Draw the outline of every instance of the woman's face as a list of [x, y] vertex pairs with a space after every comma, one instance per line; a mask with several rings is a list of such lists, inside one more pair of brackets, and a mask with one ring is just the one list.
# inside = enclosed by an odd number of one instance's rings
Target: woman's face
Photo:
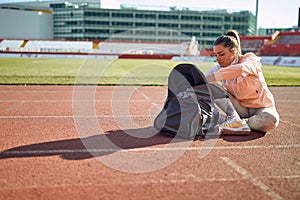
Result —
[[233, 61], [235, 59], [236, 51], [235, 49], [232, 49], [232, 52], [228, 47], [224, 47], [223, 44], [218, 44], [220, 45], [215, 45], [213, 48], [213, 52], [216, 59], [216, 60], [220, 66], [221, 67], [226, 67], [230, 65]]

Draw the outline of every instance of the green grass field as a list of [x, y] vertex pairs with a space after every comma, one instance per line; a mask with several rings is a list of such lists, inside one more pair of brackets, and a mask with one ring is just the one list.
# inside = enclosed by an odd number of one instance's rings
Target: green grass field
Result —
[[[181, 62], [166, 60], [125, 59], [112, 60], [90, 59], [60, 59], [32, 58], [0, 58], [0, 84], [13, 84], [28, 85], [32, 84], [57, 85], [91, 84], [108, 85], [166, 85], [168, 75], [172, 68]], [[300, 86], [300, 68], [296, 67], [270, 66], [263, 66], [263, 69], [266, 81], [269, 86]], [[205, 72], [216, 63], [194, 63], [204, 72]]]

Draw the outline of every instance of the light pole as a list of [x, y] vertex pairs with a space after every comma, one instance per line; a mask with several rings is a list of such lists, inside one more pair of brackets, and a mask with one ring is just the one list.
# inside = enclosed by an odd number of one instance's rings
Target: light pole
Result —
[[259, 0], [256, 0], [256, 9], [255, 13], [256, 11], [255, 15], [256, 19], [255, 28], [255, 35], [258, 36], [258, 8]]

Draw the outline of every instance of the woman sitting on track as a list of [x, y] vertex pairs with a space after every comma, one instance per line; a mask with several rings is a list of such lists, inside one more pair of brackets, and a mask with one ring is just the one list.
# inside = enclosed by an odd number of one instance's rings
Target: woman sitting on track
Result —
[[[228, 94], [231, 101], [236, 111], [235, 110], [231, 116], [227, 116], [227, 120], [220, 126], [223, 128], [223, 135], [225, 132], [234, 134], [236, 132], [241, 133], [242, 130], [250, 130], [249, 127], [253, 130], [264, 132], [270, 131], [278, 126], [279, 120], [279, 115], [276, 109], [273, 94], [269, 91], [262, 72], [262, 68], [259, 57], [258, 57], [252, 53], [241, 54], [241, 49], [239, 35], [235, 30], [231, 30], [225, 35], [219, 36], [214, 43], [213, 52], [218, 64], [205, 73], [208, 82], [213, 83], [218, 81], [222, 81], [222, 85]], [[221, 104], [228, 104], [225, 98]], [[215, 102], [218, 104], [221, 102]]]

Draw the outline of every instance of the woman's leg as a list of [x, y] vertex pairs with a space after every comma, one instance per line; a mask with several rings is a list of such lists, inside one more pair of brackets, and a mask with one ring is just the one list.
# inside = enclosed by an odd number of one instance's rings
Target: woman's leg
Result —
[[235, 109], [241, 118], [249, 118], [251, 116], [249, 112], [249, 109], [245, 107], [241, 104], [239, 100], [238, 100], [234, 97], [231, 95], [230, 96], [230, 100], [232, 103]]
[[231, 95], [226, 92], [221, 86], [216, 84], [212, 84], [211, 86], [210, 84], [210, 90], [213, 96], [215, 104], [220, 114], [220, 121], [219, 119], [220, 126], [222, 130], [221, 131], [222, 134], [248, 134], [251, 130], [246, 122], [246, 121], [241, 119], [239, 114], [231, 101]]
[[270, 107], [258, 109], [250, 109], [250, 111], [252, 115], [248, 120], [248, 124], [250, 127], [252, 129], [264, 132], [267, 132], [274, 129], [278, 126], [279, 122], [279, 115], [274, 105]]
[[[231, 95], [226, 92], [222, 87], [216, 84], [212, 84], [211, 90], [213, 94], [215, 97], [215, 102], [220, 109], [225, 112], [227, 116], [238, 116], [241, 118], [247, 118], [248, 120], [248, 124], [251, 129], [266, 132], [276, 128], [278, 126], [279, 122], [279, 115], [277, 111], [275, 106], [273, 106], [266, 108], [260, 108], [256, 109], [251, 108], [247, 108], [242, 105], [239, 100], [238, 100]], [[224, 97], [224, 91], [226, 94], [227, 98]], [[232, 107], [233, 104], [233, 109]]]
[[231, 118], [240, 119], [240, 117], [236, 110], [235, 109], [229, 98], [225, 98], [221, 99], [214, 99], [215, 103], [220, 111], [224, 112], [224, 113], [226, 116], [226, 118]]
[[213, 96], [214, 101], [218, 109], [221, 113], [221, 114], [225, 115], [225, 118], [233, 118], [240, 119], [240, 117], [238, 113], [235, 109], [229, 97], [229, 95], [220, 85], [216, 84], [210, 84], [210, 89]]
[[265, 108], [247, 108], [241, 105], [241, 104], [238, 100], [231, 96], [230, 97], [231, 101], [241, 118], [247, 118], [248, 120], [248, 124], [251, 129], [263, 132], [266, 132], [276, 128], [278, 126], [279, 122], [279, 115], [277, 111], [275, 106], [273, 106]]

